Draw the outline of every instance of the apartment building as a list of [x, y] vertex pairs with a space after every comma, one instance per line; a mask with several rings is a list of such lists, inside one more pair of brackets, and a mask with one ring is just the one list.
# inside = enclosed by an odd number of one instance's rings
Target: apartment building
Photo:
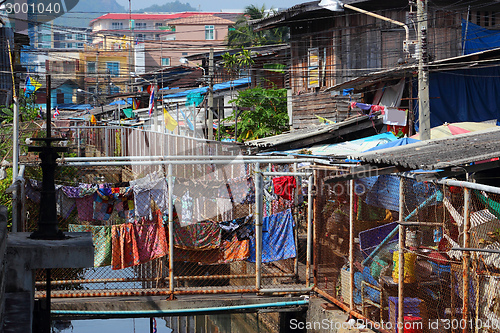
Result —
[[224, 50], [224, 42], [229, 30], [241, 13], [235, 12], [183, 12], [181, 13], [159, 14], [132, 14], [110, 13], [99, 17], [91, 21], [90, 26], [92, 31], [93, 45], [99, 49], [112, 50], [127, 50], [134, 55], [134, 73], [143, 73], [157, 70], [163, 67], [175, 66], [179, 65], [179, 59], [193, 54], [206, 52], [212, 47], [220, 50]]

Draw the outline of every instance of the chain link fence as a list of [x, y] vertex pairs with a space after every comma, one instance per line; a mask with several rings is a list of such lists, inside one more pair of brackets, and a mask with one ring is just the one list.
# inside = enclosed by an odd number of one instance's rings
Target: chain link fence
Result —
[[477, 332], [498, 332], [498, 322], [500, 314], [498, 303], [500, 256], [500, 195], [496, 188], [486, 191], [464, 188], [465, 184], [447, 185], [443, 182], [423, 182], [395, 175], [381, 175], [346, 181], [341, 174], [348, 174], [348, 170], [323, 171], [317, 170], [317, 190], [314, 210], [315, 236], [314, 249], [316, 289], [321, 294], [366, 323], [368, 327], [388, 332]]
[[[289, 176], [278, 174], [265, 177], [267, 181], [293, 181], [295, 187], [282, 183], [267, 188], [266, 192], [270, 197], [264, 195], [262, 186], [256, 188], [256, 180], [262, 179], [266, 168], [260, 168], [259, 163], [235, 154], [239, 149], [226, 149], [227, 145], [208, 145], [192, 138], [176, 138], [186, 140], [188, 146], [164, 162], [160, 151], [150, 151], [146, 154], [124, 159], [116, 158], [107, 160], [99, 156], [80, 158], [64, 157], [56, 171], [56, 193], [59, 228], [65, 232], [92, 232], [94, 248], [94, 267], [82, 269], [52, 269], [52, 297], [143, 295], [252, 292], [299, 292], [306, 288], [307, 244], [306, 225], [307, 215], [308, 180], [305, 173]], [[24, 231], [34, 231], [39, 217], [42, 173], [37, 163], [25, 164], [24, 210], [27, 217], [23, 226]], [[276, 170], [295, 170], [292, 161], [281, 162], [282, 158], [262, 158]], [[45, 272], [41, 270], [36, 273], [36, 290], [42, 294], [45, 289]], [[261, 207], [273, 207], [260, 211], [256, 205], [256, 197], [262, 201]], [[209, 155], [215, 152], [222, 152], [228, 155]]]
[[[113, 133], [98, 132], [91, 141], [69, 141], [80, 153], [84, 144], [86, 160], [64, 158], [56, 176], [60, 228], [65, 231], [92, 231], [95, 249], [95, 268], [52, 271], [54, 297], [93, 295], [107, 295], [254, 292], [302, 292], [311, 288], [382, 332], [498, 332], [500, 309], [498, 298], [500, 241], [500, 192], [495, 188], [482, 187], [471, 188], [470, 183], [422, 182], [397, 175], [377, 175], [348, 181], [349, 165], [301, 167], [301, 160], [287, 161], [275, 157], [242, 160], [237, 149], [224, 145], [209, 145], [200, 140], [175, 136], [166, 137], [152, 132], [123, 129]], [[34, 230], [39, 210], [38, 201], [41, 172], [38, 166], [29, 163], [25, 170], [25, 232]], [[37, 273], [36, 290], [44, 291], [44, 271]], [[106, 161], [104, 155], [112, 153], [124, 158]], [[72, 138], [93, 137], [87, 133], [73, 133]], [[98, 147], [99, 154], [89, 154], [90, 147]]]

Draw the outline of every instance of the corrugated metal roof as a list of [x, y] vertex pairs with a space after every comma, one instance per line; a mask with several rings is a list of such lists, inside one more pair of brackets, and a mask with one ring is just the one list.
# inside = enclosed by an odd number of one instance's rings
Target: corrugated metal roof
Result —
[[301, 129], [265, 138], [245, 142], [245, 145], [256, 148], [263, 149], [303, 140], [317, 136], [326, 135], [332, 132], [332, 138], [334, 132], [340, 129], [355, 125], [365, 121], [377, 121], [382, 119], [382, 116], [377, 114], [371, 118], [367, 115], [357, 117], [334, 124], [317, 126], [310, 128]]
[[495, 128], [452, 136], [446, 138], [423, 141], [409, 145], [359, 154], [352, 154], [350, 158], [373, 164], [390, 165], [413, 169], [420, 169], [431, 170], [442, 169], [455, 166], [465, 165], [469, 163], [478, 162], [500, 157], [500, 126]]
[[[176, 92], [172, 94], [169, 94], [169, 89], [160, 89], [160, 94], [166, 99], [184, 97], [191, 93], [198, 93], [203, 94], [207, 92], [209, 86], [204, 86], [204, 87], [187, 90], [180, 92]], [[212, 87], [214, 92], [220, 90], [228, 89], [232, 87], [239, 87], [244, 85], [248, 85], [252, 80], [248, 77], [238, 79], [222, 83], [216, 84]]]

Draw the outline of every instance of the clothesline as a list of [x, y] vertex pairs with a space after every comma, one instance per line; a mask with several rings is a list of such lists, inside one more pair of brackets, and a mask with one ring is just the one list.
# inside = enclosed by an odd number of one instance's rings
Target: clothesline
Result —
[[[152, 211], [158, 208], [163, 211], [168, 211], [168, 183], [166, 178], [155, 172], [138, 180], [130, 181], [128, 187], [114, 187], [110, 184], [89, 184], [81, 183], [76, 186], [68, 186], [56, 185], [57, 202], [59, 215], [67, 219], [76, 207], [79, 221], [102, 221], [101, 224], [120, 223], [124, 221], [131, 221], [136, 217], [152, 217]], [[173, 191], [174, 204], [176, 212], [180, 214], [182, 226], [206, 219], [217, 219], [232, 220], [234, 205], [251, 204], [255, 202], [255, 189], [253, 179], [249, 176], [242, 176], [222, 182], [193, 180], [177, 177], [174, 182]], [[290, 176], [273, 178], [271, 189], [265, 188], [265, 193], [267, 201], [277, 205], [281, 197], [290, 202], [296, 187], [295, 178]], [[26, 195], [36, 203], [40, 203], [40, 196], [41, 182], [30, 179], [26, 184]], [[111, 218], [114, 213], [119, 217], [118, 222]], [[278, 209], [274, 208], [271, 212], [276, 213]], [[271, 210], [267, 209], [266, 214], [270, 214]]]
[[[81, 225], [69, 224], [69, 232], [91, 232], [95, 249], [94, 256], [94, 267], [110, 266], [116, 270], [138, 265], [166, 256], [168, 252], [168, 243], [164, 223], [166, 219], [164, 214], [158, 209], [154, 214], [153, 220], [142, 219], [133, 223], [124, 223], [119, 225], [105, 226]], [[255, 262], [256, 245], [254, 232], [255, 228], [252, 214], [242, 218], [222, 222], [204, 221], [184, 227], [177, 225], [173, 229], [174, 234], [175, 260], [180, 261], [194, 262], [202, 264], [219, 264], [247, 260], [251, 262]], [[293, 230], [295, 226], [291, 209], [268, 216], [263, 219], [262, 262], [269, 262], [297, 257]]]

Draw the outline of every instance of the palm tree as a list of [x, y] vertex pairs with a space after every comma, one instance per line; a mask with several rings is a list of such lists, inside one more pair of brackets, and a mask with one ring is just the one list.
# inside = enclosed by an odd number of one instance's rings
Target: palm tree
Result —
[[249, 25], [249, 21], [262, 19], [270, 16], [276, 14], [276, 11], [272, 7], [268, 12], [265, 8], [264, 4], [260, 9], [254, 5], [246, 6], [244, 12], [235, 23], [234, 30], [230, 31], [227, 36], [227, 44], [229, 48], [237, 48], [257, 46], [284, 43], [288, 41], [288, 28], [286, 27], [270, 29], [268, 30], [255, 32]]

